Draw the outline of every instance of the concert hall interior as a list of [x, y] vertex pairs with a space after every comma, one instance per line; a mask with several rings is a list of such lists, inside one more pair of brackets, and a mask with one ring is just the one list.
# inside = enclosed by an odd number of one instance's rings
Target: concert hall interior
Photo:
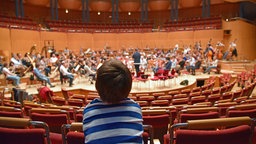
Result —
[[[132, 76], [132, 88], [128, 97], [139, 104], [143, 113], [152, 110], [165, 110], [164, 114], [168, 114], [170, 120], [164, 134], [156, 133], [153, 125], [154, 138], [148, 129], [144, 131], [149, 133], [148, 144], [152, 138], [156, 143], [173, 143], [170, 133], [173, 125], [181, 122], [181, 113], [188, 109], [209, 108], [218, 109], [218, 118], [228, 118], [231, 107], [241, 107], [249, 105], [253, 114], [239, 115], [256, 118], [256, 58], [256, 0], [0, 0], [0, 122], [3, 115], [4, 107], [14, 107], [22, 110], [22, 118], [31, 118], [32, 109], [36, 108], [45, 109], [61, 109], [69, 111], [70, 122], [65, 123], [80, 122], [75, 114], [80, 112], [94, 99], [99, 97], [95, 87], [95, 80], [97, 76], [97, 70], [106, 60], [117, 59], [127, 66]], [[49, 124], [51, 143], [56, 144], [62, 143], [68, 139], [62, 139], [63, 131], [53, 132]], [[252, 144], [256, 144], [256, 136], [254, 136]], [[248, 111], [249, 107], [239, 109]], [[0, 124], [0, 133], [2, 133], [2, 124]], [[55, 135], [51, 137], [51, 133], [59, 133]], [[256, 127], [253, 134], [256, 135]]]

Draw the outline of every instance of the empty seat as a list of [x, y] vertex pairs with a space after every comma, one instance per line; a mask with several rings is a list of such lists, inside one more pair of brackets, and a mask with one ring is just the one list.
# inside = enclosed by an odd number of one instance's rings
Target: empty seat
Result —
[[[172, 126], [170, 130], [170, 135], [166, 135], [164, 136], [166, 144], [168, 143], [168, 139], [170, 144], [175, 144], [173, 143], [180, 144], [224, 144], [230, 143], [239, 144], [251, 144], [252, 142], [253, 133], [254, 129], [253, 120], [248, 117], [238, 117], [234, 118], [220, 118], [216, 119], [196, 120], [191, 120], [186, 123], [179, 123]], [[184, 129], [178, 129], [180, 128], [186, 128]]]
[[47, 124], [43, 122], [37, 121], [31, 121], [30, 119], [24, 118], [16, 118], [4, 117], [0, 117], [0, 143], [3, 144], [51, 144], [50, 138], [49, 135], [49, 128]]

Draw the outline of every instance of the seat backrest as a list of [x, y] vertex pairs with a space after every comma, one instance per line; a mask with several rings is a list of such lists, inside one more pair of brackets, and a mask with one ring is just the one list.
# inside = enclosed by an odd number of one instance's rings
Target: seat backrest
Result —
[[21, 118], [25, 115], [23, 115], [23, 111], [21, 109], [13, 107], [5, 106], [0, 106], [0, 116], [3, 117], [16, 117]]
[[153, 129], [154, 137], [155, 139], [159, 139], [162, 144], [163, 141], [163, 135], [167, 132], [169, 125], [170, 123], [171, 125], [171, 114], [170, 110], [162, 109], [157, 109], [155, 110], [142, 110], [143, 120], [143, 125], [152, 125]]
[[256, 118], [256, 103], [251, 103], [253, 104], [246, 104], [231, 106], [232, 107], [227, 108], [226, 112], [226, 116], [229, 117], [233, 117], [248, 116], [251, 118]]
[[3, 144], [17, 144], [15, 143], [22, 144], [50, 144], [49, 132], [49, 128], [48, 125], [43, 122], [37, 121], [31, 121], [30, 119], [24, 118], [16, 118], [4, 117], [0, 117], [0, 143]]
[[205, 119], [214, 118], [218, 118], [220, 117], [219, 110], [217, 107], [200, 107], [198, 108], [190, 108], [184, 109], [180, 111], [179, 110], [178, 117], [178, 122], [187, 122], [187, 120]]
[[58, 109], [54, 109], [36, 108], [32, 108], [30, 111], [29, 115], [32, 120], [37, 121], [42, 121], [48, 124], [49, 127], [51, 132], [61, 133], [61, 127], [63, 124], [67, 124], [70, 123], [70, 117], [69, 113], [65, 110]]
[[[83, 123], [81, 122], [74, 122], [70, 124], [66, 124], [62, 125], [62, 138], [63, 144], [80, 144], [84, 143], [84, 138], [83, 127]], [[144, 131], [148, 133], [148, 134], [145, 135], [144, 132], [142, 136], [143, 136], [144, 144], [147, 144], [148, 139], [150, 142], [150, 144], [153, 144], [153, 139], [154, 135], [153, 134], [153, 130], [151, 125], [143, 125], [143, 126]]]
[[[225, 144], [229, 143], [240, 144], [252, 144], [252, 141], [254, 129], [254, 124], [253, 120], [248, 117], [238, 117], [234, 118], [223, 118], [213, 119], [195, 120], [191, 120], [186, 123], [178, 123], [173, 125], [170, 130], [170, 144], [174, 144], [174, 132], [175, 130], [176, 144]], [[181, 128], [186, 128], [184, 129], [179, 129]]]
[[67, 100], [68, 105], [72, 106], [76, 106], [80, 107], [84, 106], [84, 104], [83, 100], [79, 99], [74, 99], [72, 98]]
[[65, 99], [66, 100], [70, 99], [69, 98], [68, 90], [64, 88], [61, 88], [61, 90], [62, 94]]

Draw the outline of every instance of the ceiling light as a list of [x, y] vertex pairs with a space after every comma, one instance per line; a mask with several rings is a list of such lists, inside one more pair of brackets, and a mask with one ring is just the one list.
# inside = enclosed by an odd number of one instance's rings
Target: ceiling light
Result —
[[67, 10], [66, 8], [65, 13], [69, 13], [68, 8]]
[[96, 14], [100, 15], [102, 13], [99, 12]]
[[128, 12], [128, 15], [131, 15], [131, 12]]

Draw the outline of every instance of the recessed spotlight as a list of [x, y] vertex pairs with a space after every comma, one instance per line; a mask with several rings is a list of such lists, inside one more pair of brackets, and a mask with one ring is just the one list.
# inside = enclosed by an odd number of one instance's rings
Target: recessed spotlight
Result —
[[99, 12], [96, 14], [100, 15], [102, 13]]
[[226, 19], [226, 21], [229, 21], [229, 19]]
[[131, 15], [131, 12], [128, 12], [128, 15]]
[[69, 13], [69, 10], [67, 9], [66, 8], [65, 13]]

